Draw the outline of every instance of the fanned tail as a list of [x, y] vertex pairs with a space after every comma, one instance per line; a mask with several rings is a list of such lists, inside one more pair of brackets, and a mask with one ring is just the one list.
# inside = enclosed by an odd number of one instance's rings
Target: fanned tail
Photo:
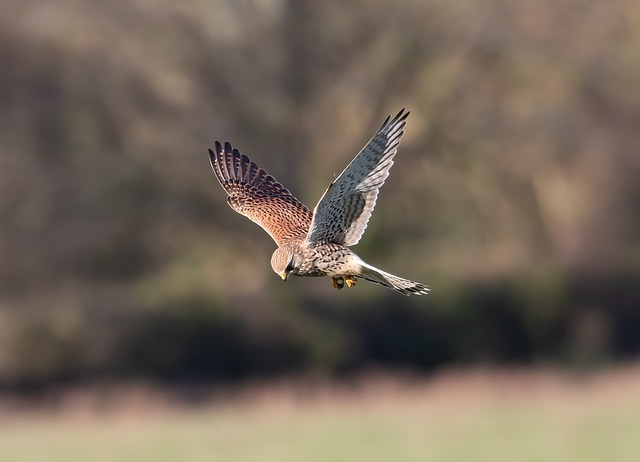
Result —
[[380, 284], [408, 296], [412, 294], [417, 295], [422, 295], [427, 294], [430, 290], [426, 285], [399, 277], [383, 271], [368, 264], [362, 262], [360, 277], [374, 283]]

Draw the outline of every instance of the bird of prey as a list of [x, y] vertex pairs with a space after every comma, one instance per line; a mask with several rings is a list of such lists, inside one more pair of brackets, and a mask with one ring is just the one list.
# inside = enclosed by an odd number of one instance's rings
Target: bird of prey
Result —
[[387, 118], [372, 138], [337, 178], [329, 186], [312, 212], [269, 174], [228, 143], [215, 142], [215, 150], [209, 149], [210, 161], [215, 175], [228, 196], [227, 201], [231, 208], [261, 226], [274, 240], [278, 246], [271, 258], [272, 269], [286, 282], [288, 275], [305, 276], [331, 276], [334, 288], [342, 289], [346, 283], [349, 287], [354, 286], [359, 278], [388, 287], [405, 295], [426, 293], [430, 290], [426, 285], [396, 276], [369, 265], [348, 248], [358, 243], [365, 230], [376, 203], [379, 190], [387, 178], [400, 142], [409, 113], [402, 109], [393, 119]]

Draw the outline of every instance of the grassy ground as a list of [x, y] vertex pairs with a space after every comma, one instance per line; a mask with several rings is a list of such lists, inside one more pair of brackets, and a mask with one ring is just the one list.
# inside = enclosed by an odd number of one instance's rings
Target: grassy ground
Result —
[[175, 405], [167, 395], [143, 389], [121, 392], [75, 391], [56, 400], [56, 405], [18, 410], [20, 406], [5, 399], [0, 409], [0, 460], [9, 462], [54, 461], [74, 462], [79, 461], [253, 461], [295, 462], [306, 461], [420, 461], [560, 461], [565, 462], [636, 461], [640, 452], [640, 368], [579, 378], [548, 372], [480, 372], [448, 373], [427, 382], [378, 378], [346, 386], [269, 385], [218, 396], [211, 402], [196, 406]]

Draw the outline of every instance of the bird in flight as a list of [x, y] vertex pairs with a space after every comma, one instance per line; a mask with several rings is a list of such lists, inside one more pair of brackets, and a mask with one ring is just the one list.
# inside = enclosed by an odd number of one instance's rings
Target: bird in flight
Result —
[[402, 109], [393, 119], [387, 118], [372, 138], [337, 178], [329, 186], [312, 212], [263, 169], [228, 143], [215, 142], [215, 150], [209, 149], [210, 161], [215, 175], [228, 196], [227, 201], [230, 207], [259, 225], [272, 237], [278, 246], [271, 258], [272, 269], [285, 281], [289, 275], [318, 277], [329, 276], [335, 288], [342, 289], [346, 283], [349, 287], [355, 286], [359, 278], [388, 287], [405, 295], [426, 293], [430, 290], [426, 285], [393, 275], [372, 266], [364, 261], [348, 248], [358, 243], [365, 230], [376, 203], [379, 190], [387, 178], [399, 145], [409, 113]]

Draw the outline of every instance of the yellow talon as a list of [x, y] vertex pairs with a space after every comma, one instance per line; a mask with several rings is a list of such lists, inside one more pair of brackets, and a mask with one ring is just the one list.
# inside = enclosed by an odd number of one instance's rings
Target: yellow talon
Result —
[[337, 289], [341, 289], [344, 287], [345, 281], [343, 277], [331, 277], [333, 286]]
[[351, 276], [345, 276], [346, 285], [347, 283], [348, 287], [352, 287], [356, 285], [357, 283], [357, 278], [354, 276], [349, 275]]

